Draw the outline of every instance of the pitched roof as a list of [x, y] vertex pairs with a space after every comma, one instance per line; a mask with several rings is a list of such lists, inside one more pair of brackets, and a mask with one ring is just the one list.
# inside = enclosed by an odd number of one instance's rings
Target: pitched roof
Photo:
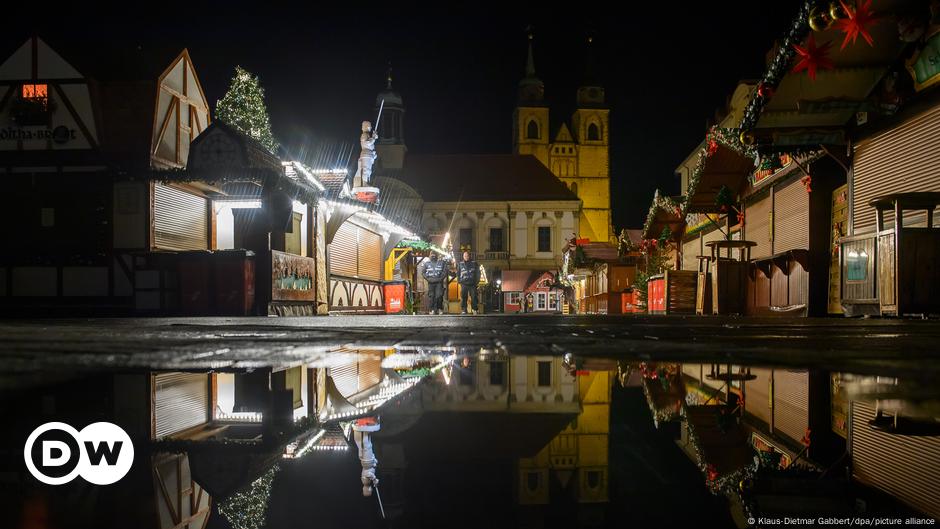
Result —
[[493, 154], [474, 155], [457, 154], [453, 155], [409, 155], [406, 159], [403, 170], [395, 176], [417, 190], [426, 202], [473, 201], [527, 201], [556, 200], [575, 201], [579, 198], [546, 167], [532, 155]]

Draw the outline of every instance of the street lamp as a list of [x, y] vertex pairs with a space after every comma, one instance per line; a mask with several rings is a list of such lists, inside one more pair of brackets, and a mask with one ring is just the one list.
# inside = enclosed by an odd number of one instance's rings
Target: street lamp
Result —
[[496, 284], [497, 304], [497, 308], [498, 312], [502, 313], [503, 305], [503, 299], [501, 291], [501, 285], [502, 283], [501, 278], [497, 278], [495, 284]]

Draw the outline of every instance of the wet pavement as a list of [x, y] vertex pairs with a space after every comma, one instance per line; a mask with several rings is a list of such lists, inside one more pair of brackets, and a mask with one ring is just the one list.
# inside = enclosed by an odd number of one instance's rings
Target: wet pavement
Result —
[[926, 378], [940, 376], [940, 363], [929, 360], [940, 358], [940, 321], [874, 319], [746, 318], [666, 316], [389, 316], [384, 315], [281, 318], [195, 318], [0, 320], [0, 356], [4, 373], [33, 373], [48, 369], [112, 369], [134, 368], [239, 370], [247, 368], [319, 362], [336, 347], [414, 349], [448, 347], [470, 347], [505, 350], [512, 354], [574, 354], [586, 356], [613, 356], [627, 360], [719, 361], [756, 365], [797, 366], [875, 374], [904, 374]]

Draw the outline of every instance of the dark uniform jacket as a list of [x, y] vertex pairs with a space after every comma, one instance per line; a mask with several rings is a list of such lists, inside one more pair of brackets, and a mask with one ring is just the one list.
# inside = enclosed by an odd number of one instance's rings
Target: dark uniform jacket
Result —
[[425, 266], [423, 276], [428, 282], [436, 283], [445, 281], [447, 273], [447, 268], [443, 259], [439, 259], [436, 261], [428, 261]]
[[479, 265], [476, 261], [471, 259], [470, 261], [462, 261], [458, 263], [457, 270], [457, 277], [459, 285], [471, 286], [475, 286], [479, 283], [480, 279]]

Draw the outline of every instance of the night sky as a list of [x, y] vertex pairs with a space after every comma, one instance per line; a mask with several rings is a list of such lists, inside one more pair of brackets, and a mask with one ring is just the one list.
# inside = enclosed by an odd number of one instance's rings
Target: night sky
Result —
[[[41, 12], [31, 3], [23, 14], [7, 5], [4, 19], [27, 21], [5, 30], [0, 38], [0, 55], [6, 57], [32, 33], [79, 46], [150, 46], [188, 48], [211, 106], [224, 94], [236, 63], [258, 75], [265, 89], [274, 132], [281, 142], [292, 146], [316, 141], [355, 142], [362, 119], [372, 119], [375, 96], [384, 86], [385, 64], [392, 62], [396, 86], [406, 103], [405, 134], [410, 153], [507, 153], [511, 151], [511, 118], [518, 80], [523, 76], [526, 50], [525, 27], [534, 27], [536, 68], [552, 107], [552, 135], [562, 120], [568, 120], [584, 70], [586, 35], [594, 34], [599, 77], [604, 84], [611, 109], [611, 167], [614, 222], [618, 227], [641, 226], [655, 188], [678, 194], [679, 182], [673, 170], [704, 137], [706, 123], [741, 79], [755, 79], [764, 71], [764, 56], [798, 10], [796, 1], [724, 0], [720, 2], [623, 2], [610, 5], [600, 2], [576, 2], [570, 7], [531, 3], [531, 12], [483, 3], [440, 10], [360, 6], [348, 1], [346, 11], [309, 2], [294, 6], [260, 2], [225, 2], [216, 7], [142, 3], [137, 7], [154, 12], [120, 15], [130, 4], [113, 9], [73, 6], [71, 11]], [[58, 49], [68, 60], [70, 50]]]

